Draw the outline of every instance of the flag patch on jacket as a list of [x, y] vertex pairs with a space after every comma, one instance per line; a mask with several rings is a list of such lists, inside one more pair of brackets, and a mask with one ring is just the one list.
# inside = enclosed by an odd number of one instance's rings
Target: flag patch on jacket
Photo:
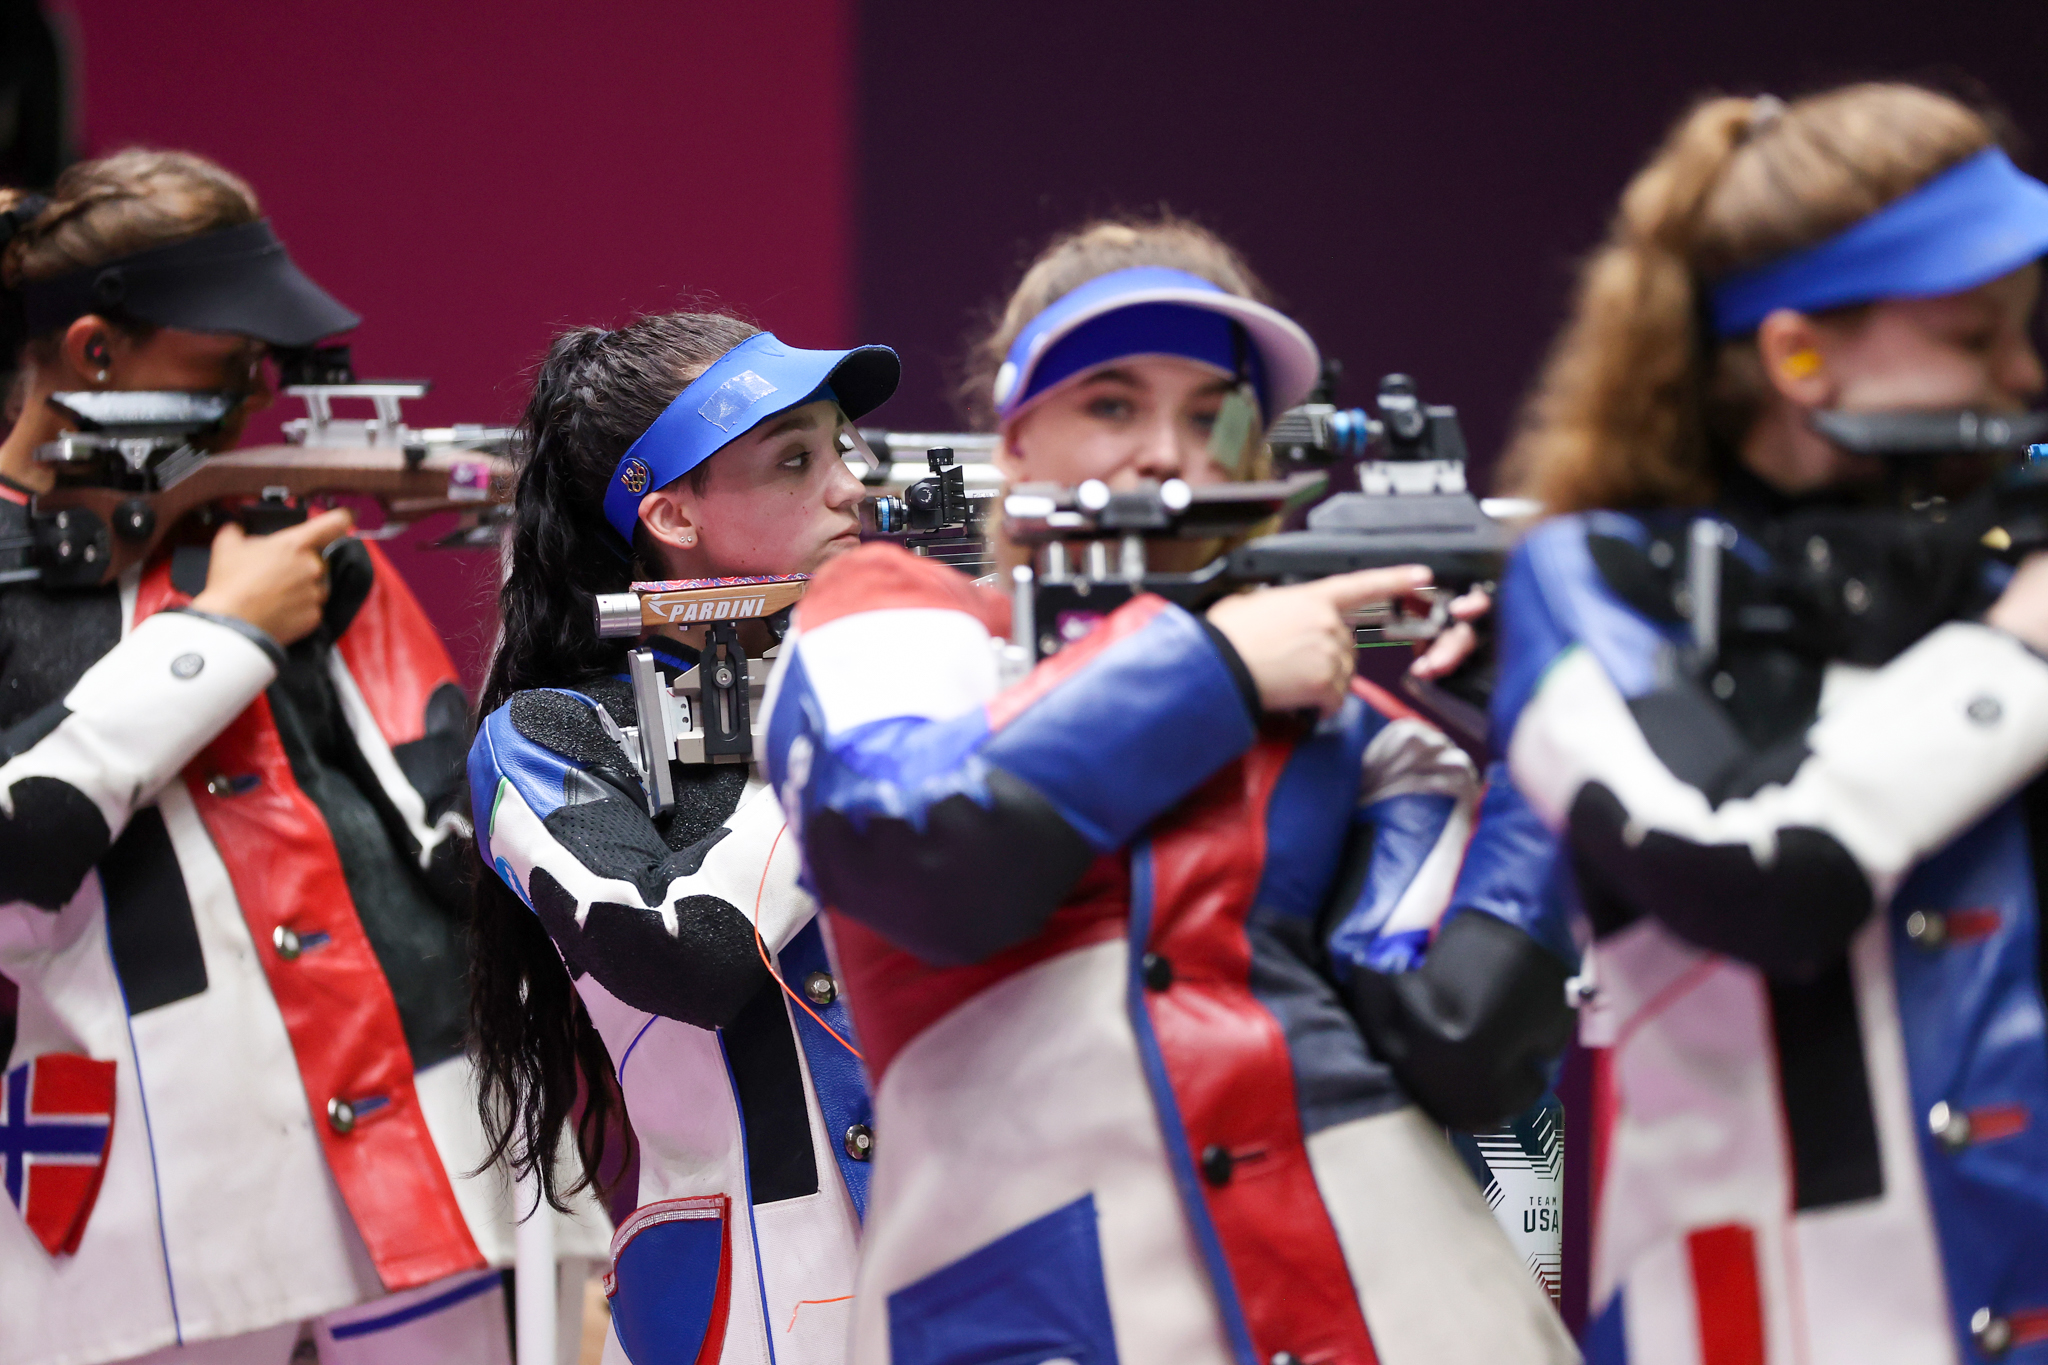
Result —
[[0, 1172], [8, 1198], [50, 1255], [75, 1253], [100, 1188], [111, 1140], [115, 1087], [115, 1063], [72, 1054], [52, 1053], [36, 1057], [8, 1071], [0, 1088]]

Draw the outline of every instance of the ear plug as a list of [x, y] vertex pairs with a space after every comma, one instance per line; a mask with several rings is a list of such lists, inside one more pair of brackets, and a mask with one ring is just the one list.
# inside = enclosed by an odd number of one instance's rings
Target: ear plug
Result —
[[1819, 353], [1811, 348], [1803, 348], [1787, 356], [1781, 366], [1782, 373], [1789, 379], [1802, 380], [1819, 373], [1824, 363]]

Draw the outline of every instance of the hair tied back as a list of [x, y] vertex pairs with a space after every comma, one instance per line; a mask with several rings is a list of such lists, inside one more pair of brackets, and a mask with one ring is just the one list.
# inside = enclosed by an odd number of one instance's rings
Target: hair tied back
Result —
[[41, 194], [27, 193], [17, 199], [0, 213], [0, 250], [4, 248], [20, 230], [42, 214], [48, 208], [50, 200]]
[[1745, 143], [1754, 139], [1768, 131], [1780, 121], [1787, 111], [1787, 104], [1780, 98], [1771, 94], [1763, 94], [1752, 100], [1742, 139]]

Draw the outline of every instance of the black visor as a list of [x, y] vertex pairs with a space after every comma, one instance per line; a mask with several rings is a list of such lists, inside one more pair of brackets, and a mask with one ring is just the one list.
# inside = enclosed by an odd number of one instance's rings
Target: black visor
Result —
[[42, 336], [90, 313], [130, 317], [146, 323], [192, 331], [243, 335], [283, 347], [305, 346], [356, 326], [361, 320], [300, 271], [265, 220], [173, 242], [52, 279], [25, 283], [21, 289], [27, 336]]

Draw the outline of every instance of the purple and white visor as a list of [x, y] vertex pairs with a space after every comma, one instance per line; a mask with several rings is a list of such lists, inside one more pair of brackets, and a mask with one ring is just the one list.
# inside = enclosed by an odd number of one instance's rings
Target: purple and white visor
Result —
[[1193, 273], [1162, 267], [1134, 267], [1099, 276], [1062, 296], [1028, 322], [1014, 341], [996, 377], [993, 396], [1000, 424], [1007, 424], [1032, 403], [1066, 381], [1110, 361], [1137, 355], [1171, 355], [1193, 359], [1253, 383], [1266, 421], [1302, 401], [1318, 382], [1321, 362], [1318, 348], [1301, 326], [1273, 308], [1232, 293]]

